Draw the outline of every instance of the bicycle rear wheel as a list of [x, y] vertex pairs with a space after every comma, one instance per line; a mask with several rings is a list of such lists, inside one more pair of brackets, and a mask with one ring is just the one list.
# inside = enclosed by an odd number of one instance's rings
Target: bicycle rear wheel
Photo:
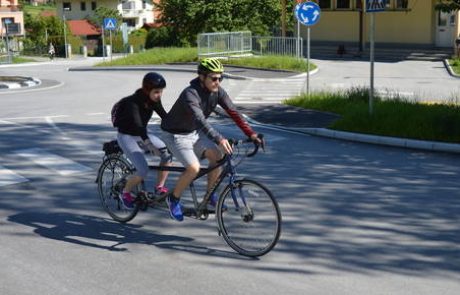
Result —
[[[261, 256], [271, 251], [279, 239], [281, 231], [281, 215], [277, 201], [266, 187], [256, 181], [248, 179], [234, 181], [234, 185], [228, 185], [224, 190], [220, 196], [217, 208], [217, 214], [218, 225], [224, 239], [230, 247], [242, 255], [252, 257]], [[226, 210], [222, 209], [225, 204]]]
[[[129, 163], [117, 154], [116, 156], [110, 156], [104, 160], [99, 169], [98, 178], [98, 190], [103, 209], [116, 221], [125, 223], [133, 219], [137, 214], [139, 210], [139, 203], [135, 203], [134, 208], [128, 208], [124, 206], [120, 196], [128, 178], [133, 173], [133, 169], [130, 163]], [[143, 185], [139, 185], [134, 192], [135, 193], [143, 189]]]

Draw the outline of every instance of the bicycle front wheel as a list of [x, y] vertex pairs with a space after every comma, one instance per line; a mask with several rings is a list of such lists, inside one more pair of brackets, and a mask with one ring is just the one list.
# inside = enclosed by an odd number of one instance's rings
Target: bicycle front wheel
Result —
[[[104, 209], [115, 221], [125, 223], [133, 219], [137, 214], [139, 210], [139, 205], [136, 201], [134, 208], [129, 208], [125, 207], [121, 198], [121, 194], [128, 177], [133, 174], [133, 169], [129, 163], [120, 156], [110, 156], [104, 160], [99, 170], [98, 177], [98, 189], [101, 202]], [[140, 185], [136, 188], [136, 192], [142, 190], [142, 185]]]
[[271, 251], [278, 241], [281, 233], [281, 215], [277, 201], [266, 187], [256, 181], [248, 179], [242, 179], [234, 182], [226, 187], [220, 196], [217, 208], [217, 217], [219, 229], [224, 239], [230, 247], [242, 255], [252, 257], [261, 256]]

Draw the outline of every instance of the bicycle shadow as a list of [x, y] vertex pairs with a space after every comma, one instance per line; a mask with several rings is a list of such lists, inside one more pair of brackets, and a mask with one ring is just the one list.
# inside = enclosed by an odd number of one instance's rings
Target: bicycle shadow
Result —
[[142, 225], [125, 224], [121, 224], [102, 218], [91, 216], [66, 213], [26, 212], [7, 217], [9, 221], [35, 228], [33, 232], [43, 237], [55, 240], [96, 248], [112, 251], [125, 251], [128, 249], [122, 245], [131, 244], [135, 244], [156, 245], [161, 243], [176, 242], [190, 242], [194, 239], [172, 235], [164, 235], [141, 230]]
[[244, 257], [234, 252], [220, 250], [191, 244], [193, 238], [170, 235], [159, 234], [145, 230], [141, 230], [142, 225], [126, 224], [122, 224], [106, 219], [92, 216], [66, 213], [26, 212], [13, 215], [8, 217], [8, 221], [28, 226], [34, 228], [33, 232], [38, 235], [46, 238], [89, 247], [112, 251], [127, 251], [129, 248], [122, 246], [129, 244], [137, 244], [152, 245], [162, 249], [187, 252], [200, 255], [222, 257], [245, 260], [253, 260], [258, 258]]

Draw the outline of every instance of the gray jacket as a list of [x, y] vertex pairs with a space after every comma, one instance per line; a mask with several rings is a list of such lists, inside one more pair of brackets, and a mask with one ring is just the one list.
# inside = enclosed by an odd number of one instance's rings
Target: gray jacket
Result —
[[202, 131], [212, 140], [218, 144], [224, 137], [207, 122], [206, 120], [218, 105], [222, 107], [249, 138], [254, 132], [239, 113], [224, 89], [220, 86], [217, 92], [210, 92], [200, 84], [199, 78], [195, 78], [190, 82], [190, 86], [183, 90], [179, 97], [169, 112], [162, 120], [161, 126], [162, 130], [175, 134], [189, 133], [195, 131]]

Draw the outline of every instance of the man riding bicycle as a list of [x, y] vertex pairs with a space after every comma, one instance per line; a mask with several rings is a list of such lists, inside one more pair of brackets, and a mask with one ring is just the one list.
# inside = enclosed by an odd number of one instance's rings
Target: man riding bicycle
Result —
[[[125, 206], [132, 209], [135, 198], [131, 193], [132, 189], [142, 182], [146, 177], [149, 170], [147, 161], [144, 155], [145, 151], [149, 151], [154, 154], [160, 157], [160, 165], [169, 167], [172, 157], [163, 141], [152, 134], [148, 134], [147, 127], [148, 123], [152, 116], [154, 111], [162, 118], [166, 117], [166, 112], [163, 107], [161, 102], [161, 98], [163, 90], [166, 86], [166, 82], [162, 75], [155, 72], [150, 72], [144, 76], [142, 83], [142, 87], [133, 94], [120, 100], [116, 105], [112, 111], [112, 120], [115, 127], [118, 127], [117, 141], [123, 151], [127, 157], [133, 164], [136, 169], [136, 174], [128, 180], [125, 186], [121, 197]], [[168, 173], [167, 171], [159, 171], [155, 189], [155, 193], [160, 194], [168, 193], [168, 189], [164, 186]]]
[[[232, 154], [232, 147], [226, 138], [211, 126], [207, 120], [211, 112], [215, 111], [217, 105], [222, 107], [241, 130], [256, 143], [261, 144], [262, 142], [237, 110], [225, 90], [220, 86], [223, 76], [224, 69], [220, 61], [215, 58], [205, 58], [198, 64], [198, 77], [192, 80], [188, 87], [184, 89], [170, 111], [162, 120], [161, 127], [164, 132], [164, 139], [166, 144], [175, 157], [186, 169], [179, 178], [174, 189], [166, 198], [171, 218], [179, 221], [183, 221], [183, 214], [180, 202], [180, 196], [198, 174], [200, 169], [200, 159], [207, 158], [209, 162], [209, 167], [215, 166], [222, 157], [223, 153]], [[209, 192], [220, 173], [220, 168], [216, 168], [208, 174], [207, 188]], [[210, 206], [215, 207], [218, 199], [217, 195], [212, 194], [210, 198]]]

